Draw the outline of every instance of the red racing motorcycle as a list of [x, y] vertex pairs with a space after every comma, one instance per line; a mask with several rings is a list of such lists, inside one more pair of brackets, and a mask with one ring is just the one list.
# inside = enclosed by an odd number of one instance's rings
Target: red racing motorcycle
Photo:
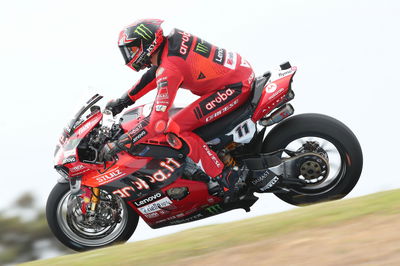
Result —
[[[48, 198], [46, 209], [48, 224], [55, 236], [64, 244], [74, 250], [81, 251], [106, 246], [114, 243], [127, 241], [135, 231], [140, 216], [151, 228], [187, 223], [239, 208], [249, 211], [258, 198], [253, 194], [271, 192], [287, 203], [301, 205], [339, 199], [348, 194], [356, 184], [362, 171], [362, 152], [358, 140], [348, 127], [336, 119], [320, 114], [303, 114], [290, 117], [295, 110], [288, 102], [294, 98], [291, 84], [297, 69], [288, 63], [281, 64], [279, 70], [268, 72], [254, 80], [252, 95], [246, 103], [231, 113], [194, 131], [207, 142], [210, 149], [214, 150], [225, 164], [244, 168], [242, 179], [244, 185], [236, 202], [224, 203], [217, 182], [204, 182], [204, 175], [190, 158], [168, 145], [165, 135], [158, 136], [134, 147], [130, 152], [121, 152], [112, 162], [103, 162], [98, 159], [99, 150], [106, 142], [114, 140], [131, 129], [150, 114], [152, 105], [143, 105], [128, 110], [117, 120], [109, 110], [103, 110], [95, 104], [103, 97], [97, 94], [83, 106], [63, 131], [55, 152], [55, 168], [61, 176]], [[265, 128], [275, 125], [267, 134]], [[171, 116], [180, 109], [171, 109]]]

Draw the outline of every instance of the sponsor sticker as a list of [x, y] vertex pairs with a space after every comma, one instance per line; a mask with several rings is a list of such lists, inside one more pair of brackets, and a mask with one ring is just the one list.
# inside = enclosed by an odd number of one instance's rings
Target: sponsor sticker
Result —
[[210, 56], [211, 50], [212, 45], [209, 43], [199, 38], [198, 38], [193, 50], [194, 52], [199, 54], [207, 58]]
[[63, 164], [67, 164], [76, 162], [77, 160], [75, 156], [70, 156], [68, 157], [63, 160]]
[[251, 181], [252, 184], [255, 185], [258, 183], [262, 182], [263, 181], [268, 177], [269, 173], [269, 172], [267, 169], [262, 175]]
[[180, 57], [185, 60], [186, 60], [187, 57], [191, 48], [193, 41], [193, 36], [189, 33], [177, 29], [170, 35], [169, 39], [168, 52], [168, 56], [176, 56]]
[[223, 65], [225, 61], [226, 54], [226, 50], [222, 48], [217, 47], [215, 50], [214, 57], [213, 56], [213, 61], [218, 64]]
[[139, 35], [146, 40], [148, 40], [148, 41], [152, 39], [153, 35], [152, 31], [147, 27], [143, 24], [141, 24], [135, 29], [134, 33], [138, 34]]
[[211, 115], [206, 118], [206, 122], [208, 122], [216, 118], [217, 117], [218, 117], [229, 110], [237, 104], [238, 104], [238, 99], [236, 99], [236, 100], [223, 108], [223, 109], [218, 111]]
[[211, 206], [205, 209], [207, 211], [211, 214], [214, 215], [222, 212], [223, 211], [222, 207], [218, 204]]
[[107, 172], [108, 173], [100, 175], [96, 177], [95, 178], [97, 182], [99, 182], [100, 185], [108, 183], [113, 181], [126, 175], [127, 174], [123, 172], [119, 169], [115, 169], [115, 170]]
[[92, 121], [88, 121], [88, 122], [83, 125], [83, 126], [79, 128], [78, 133], [78, 135], [81, 135], [82, 134], [92, 126]]
[[130, 186], [125, 186], [127, 187], [124, 187], [120, 189], [113, 191], [113, 194], [118, 195], [122, 198], [129, 198], [131, 195], [129, 191], [135, 191], [135, 189], [134, 188]]
[[266, 88], [266, 92], [271, 93], [272, 93], [277, 89], [277, 85], [275, 83], [271, 83], [267, 85]]
[[268, 96], [268, 100], [269, 100], [273, 99], [283, 91], [284, 91], [284, 88], [280, 88], [279, 90], [274, 93], [269, 97]]
[[282, 78], [291, 74], [294, 72], [293, 69], [290, 69], [285, 71], [279, 72], [278, 76], [281, 78]]
[[152, 175], [150, 176], [146, 176], [150, 179], [149, 181], [150, 183], [154, 183], [161, 182], [165, 181], [172, 176], [176, 169], [180, 168], [181, 164], [172, 158], [168, 158], [164, 161], [161, 161], [159, 165], [160, 165], [161, 169], [160, 169]]
[[220, 168], [221, 166], [220, 160], [217, 158], [216, 158], [207, 145], [208, 144], [204, 144], [203, 147], [207, 154], [211, 159], [214, 163], [217, 168]]
[[264, 191], [271, 188], [279, 181], [279, 177], [275, 176], [272, 180], [267, 183], [267, 185], [259, 189], [262, 191]]
[[165, 112], [167, 108], [167, 106], [165, 105], [156, 105], [155, 108], [156, 111], [161, 112]]
[[206, 115], [217, 109], [221, 107], [230, 101], [237, 96], [240, 92], [240, 90], [233, 88], [228, 88], [226, 89], [220, 90], [208, 97], [204, 100], [199, 103], [201, 110], [202, 115]]
[[145, 217], [151, 219], [161, 216], [156, 212], [153, 213], [145, 214]]
[[156, 212], [172, 204], [172, 201], [167, 197], [165, 197], [161, 199], [149, 204], [139, 208], [137, 209], [143, 214], [148, 214]]
[[174, 220], [170, 222], [171, 225], [184, 223], [194, 221], [199, 219], [203, 217], [203, 215], [199, 213], [199, 214], [194, 215], [187, 218]]
[[224, 66], [230, 69], [234, 70], [236, 68], [237, 58], [237, 54], [233, 52], [227, 52], [226, 58], [224, 64]]
[[145, 136], [147, 135], [147, 131], [145, 130], [143, 130], [139, 132], [136, 136], [132, 137], [132, 143], [135, 143], [141, 139]]
[[134, 201], [135, 206], [140, 207], [147, 204], [151, 203], [157, 200], [163, 196], [164, 195], [160, 192], [159, 192], [155, 194], [143, 199], [136, 201]]
[[77, 166], [76, 166], [70, 169], [71, 172], [77, 172], [85, 168], [83, 165], [79, 165]]

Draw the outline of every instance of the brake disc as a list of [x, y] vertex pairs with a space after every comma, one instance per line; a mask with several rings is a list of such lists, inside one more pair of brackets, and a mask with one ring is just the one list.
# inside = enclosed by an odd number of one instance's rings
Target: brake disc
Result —
[[329, 173], [329, 165], [325, 157], [319, 154], [310, 153], [306, 153], [298, 159], [296, 163], [296, 167], [298, 167], [298, 174], [299, 174], [298, 178], [304, 181], [308, 184], [317, 184], [324, 181], [328, 177]]

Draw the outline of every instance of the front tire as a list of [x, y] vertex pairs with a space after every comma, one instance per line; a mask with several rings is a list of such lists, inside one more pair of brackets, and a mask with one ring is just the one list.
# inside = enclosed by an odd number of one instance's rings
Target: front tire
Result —
[[115, 243], [122, 243], [127, 241], [135, 231], [138, 223], [138, 215], [119, 198], [119, 205], [122, 209], [122, 217], [120, 222], [101, 234], [88, 231], [86, 232], [78, 226], [67, 217], [66, 206], [68, 203], [70, 195], [70, 188], [68, 183], [56, 183], [48, 198], [46, 208], [46, 216], [49, 227], [58, 240], [66, 246], [77, 251], [84, 251], [92, 249], [99, 248], [111, 245]]
[[359, 179], [362, 170], [363, 160], [362, 151], [359, 143], [356, 137], [349, 128], [339, 121], [331, 117], [319, 114], [301, 114], [285, 120], [272, 129], [265, 138], [262, 149], [265, 153], [287, 148], [297, 141], [303, 141], [303, 143], [309, 140], [325, 141], [337, 151], [339, 164], [337, 174], [324, 183], [317, 185], [307, 185], [303, 188], [291, 188], [289, 192], [275, 193], [276, 196], [288, 203], [295, 205], [302, 205], [339, 199], [347, 195], [354, 187]]

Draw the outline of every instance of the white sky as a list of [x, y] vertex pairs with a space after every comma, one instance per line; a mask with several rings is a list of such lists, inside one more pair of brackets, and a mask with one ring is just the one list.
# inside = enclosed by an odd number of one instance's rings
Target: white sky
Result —
[[[400, 176], [397, 171], [399, 144], [399, 121], [398, 100], [400, 95], [398, 67], [399, 63], [399, 49], [400, 3], [395, 0], [366, 1], [344, 0], [319, 1], [315, 0], [245, 1], [79, 1], [21, 0], [17, 1], [3, 1], [0, 5], [0, 82], [2, 115], [0, 117], [2, 148], [0, 153], [2, 194], [0, 208], [5, 208], [22, 192], [33, 190], [43, 206], [48, 194], [58, 178], [53, 168], [53, 152], [59, 133], [70, 117], [86, 99], [83, 95], [96, 91], [108, 97], [118, 97], [129, 88], [140, 76], [124, 65], [117, 44], [117, 36], [122, 27], [138, 19], [147, 17], [164, 19], [166, 32], [175, 27], [185, 30], [201, 37], [213, 44], [239, 52], [250, 62], [258, 75], [288, 60], [299, 68], [292, 86], [297, 96], [292, 103], [297, 113], [314, 112], [330, 115], [347, 124], [358, 137], [364, 151], [364, 169], [360, 181], [350, 196], [357, 196], [400, 187]], [[235, 211], [198, 222], [154, 230], [141, 223], [131, 240], [147, 238], [205, 224], [234, 220], [292, 208], [271, 195], [262, 195], [251, 213], [245, 215], [243, 211]], [[178, 95], [177, 103], [188, 103], [188, 93]], [[143, 102], [151, 101], [155, 94], [150, 94]]]

